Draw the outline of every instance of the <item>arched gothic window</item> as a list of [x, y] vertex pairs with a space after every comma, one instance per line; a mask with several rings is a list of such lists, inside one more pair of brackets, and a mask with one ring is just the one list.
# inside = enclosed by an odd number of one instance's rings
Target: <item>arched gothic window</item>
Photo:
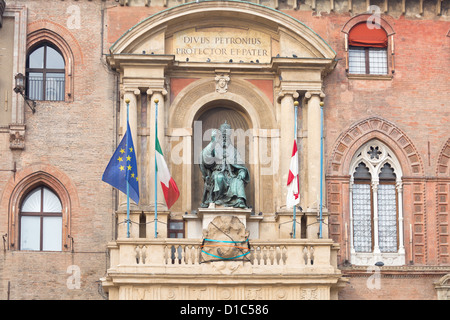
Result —
[[63, 57], [59, 50], [56, 47], [49, 43], [45, 42], [32, 50], [27, 57], [27, 84], [26, 88], [28, 97], [33, 100], [60, 101], [64, 101], [65, 95], [65, 62]]
[[21, 204], [20, 211], [20, 250], [51, 251], [62, 251], [62, 205], [60, 200], [54, 192], [45, 186], [39, 186], [28, 193]]
[[352, 160], [351, 167], [350, 192], [351, 260], [354, 265], [372, 265], [380, 261], [387, 265], [403, 265], [405, 261], [405, 255], [403, 235], [402, 183], [402, 171], [400, 165], [393, 152], [385, 145], [377, 140], [372, 140], [361, 147], [356, 153]]

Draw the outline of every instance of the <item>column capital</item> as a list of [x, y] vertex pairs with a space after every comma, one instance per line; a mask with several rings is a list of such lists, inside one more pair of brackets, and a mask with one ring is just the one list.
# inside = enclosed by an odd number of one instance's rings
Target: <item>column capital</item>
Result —
[[293, 99], [297, 99], [299, 97], [299, 93], [297, 91], [293, 90], [285, 90], [281, 89], [278, 94], [277, 99], [278, 102], [280, 102], [283, 98], [288, 96], [292, 96]]
[[148, 88], [148, 90], [146, 92], [148, 96], [151, 96], [158, 93], [162, 95], [165, 99], [167, 97], [168, 91], [164, 88]]
[[318, 96], [322, 101], [325, 97], [325, 93], [323, 91], [319, 90], [310, 90], [312, 91], [307, 91], [305, 94], [305, 98], [308, 100], [312, 98], [314, 96]]
[[126, 88], [122, 88], [120, 92], [121, 98], [123, 98], [125, 94], [134, 94], [136, 96], [140, 95], [140, 90], [138, 88], [128, 87], [124, 87]]

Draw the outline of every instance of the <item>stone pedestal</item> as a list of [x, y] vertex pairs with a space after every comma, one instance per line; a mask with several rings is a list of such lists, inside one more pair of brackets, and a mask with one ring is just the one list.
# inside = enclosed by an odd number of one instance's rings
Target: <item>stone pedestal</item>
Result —
[[250, 233], [249, 239], [259, 239], [259, 224], [262, 220], [263, 216], [251, 215], [251, 209], [230, 208], [218, 206], [214, 208], [199, 208], [196, 214], [183, 215], [183, 218], [186, 222], [186, 237], [190, 239], [199, 239], [203, 237], [203, 231], [207, 229], [210, 222], [217, 216], [236, 216]]
[[[296, 216], [296, 239], [319, 239], [319, 229], [320, 223], [318, 211], [309, 211], [301, 212], [297, 211]], [[293, 225], [294, 221], [293, 216], [293, 211], [288, 211], [286, 210], [277, 212], [276, 221], [278, 222], [279, 236], [280, 239], [288, 239], [293, 238]], [[329, 237], [328, 226], [328, 218], [329, 214], [327, 209], [324, 207], [322, 214], [323, 219], [322, 232], [322, 238], [326, 239]]]
[[[293, 226], [294, 222], [293, 211], [283, 211], [277, 212], [276, 218], [278, 223], [279, 237], [281, 239], [287, 239], [294, 238], [293, 231]], [[302, 213], [297, 211], [296, 218], [296, 233], [295, 238], [300, 240], [302, 230], [301, 221], [301, 217]]]
[[[147, 238], [154, 239], [154, 230], [155, 222], [154, 211], [130, 210], [130, 238]], [[122, 239], [127, 238], [127, 215], [126, 211], [120, 210], [116, 212], [117, 218], [117, 238]], [[170, 212], [168, 211], [158, 211], [157, 238], [167, 238], [167, 227], [168, 219]], [[145, 224], [142, 226], [145, 230], [145, 233], [140, 232], [140, 224]], [[144, 218], [141, 217], [144, 215]]]
[[220, 207], [218, 206], [214, 208], [200, 208], [198, 211], [198, 215], [202, 220], [202, 228], [203, 230], [207, 229], [210, 222], [216, 217], [220, 215], [223, 216], [235, 216], [242, 222], [245, 227], [247, 227], [247, 220], [251, 214], [251, 209], [242, 209], [238, 208]]

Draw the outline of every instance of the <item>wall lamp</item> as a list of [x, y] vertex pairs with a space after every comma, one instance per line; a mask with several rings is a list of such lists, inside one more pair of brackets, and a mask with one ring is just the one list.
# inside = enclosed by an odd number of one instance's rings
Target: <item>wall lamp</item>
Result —
[[15, 77], [15, 84], [14, 91], [17, 95], [17, 93], [21, 94], [25, 101], [32, 111], [34, 113], [35, 113], [36, 103], [35, 101], [28, 98], [29, 97], [25, 95], [25, 78], [26, 78], [22, 73], [18, 73]]

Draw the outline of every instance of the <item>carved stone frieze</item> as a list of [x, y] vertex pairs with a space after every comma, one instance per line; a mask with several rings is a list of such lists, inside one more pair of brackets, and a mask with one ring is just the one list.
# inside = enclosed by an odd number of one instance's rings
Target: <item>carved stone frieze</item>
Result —
[[304, 289], [301, 289], [301, 291], [300, 296], [301, 300], [318, 300], [318, 293], [317, 288], [308, 288]]
[[287, 286], [280, 288], [274, 289], [269, 286], [261, 285], [245, 285], [235, 286], [207, 285], [167, 285], [145, 286], [134, 286], [121, 288], [121, 296], [126, 299], [141, 300], [202, 300], [206, 299], [235, 300], [278, 300], [282, 299], [295, 300], [321, 300], [329, 298], [328, 289], [322, 289], [319, 287]]

